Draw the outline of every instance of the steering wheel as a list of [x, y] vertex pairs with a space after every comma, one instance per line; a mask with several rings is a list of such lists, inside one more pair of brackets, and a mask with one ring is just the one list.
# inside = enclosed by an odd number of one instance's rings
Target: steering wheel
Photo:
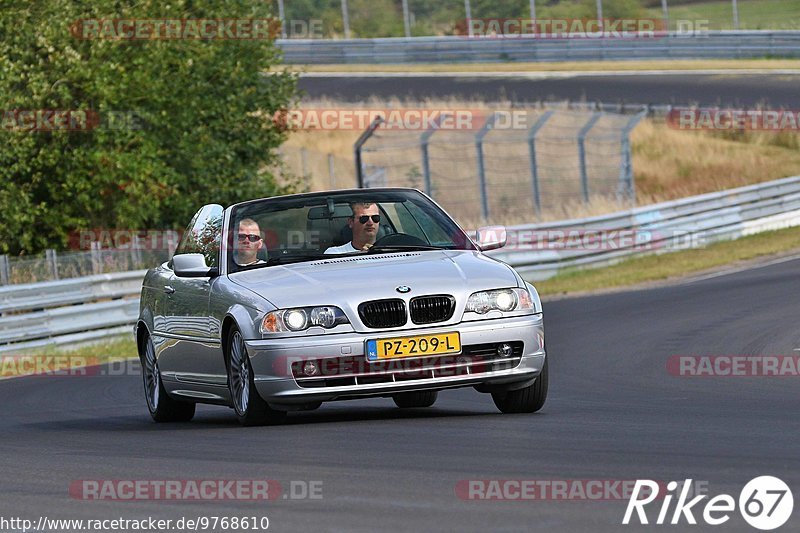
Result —
[[383, 236], [375, 241], [373, 247], [380, 247], [384, 246], [388, 247], [395, 246], [430, 246], [429, 243], [417, 237], [403, 233], [394, 233]]

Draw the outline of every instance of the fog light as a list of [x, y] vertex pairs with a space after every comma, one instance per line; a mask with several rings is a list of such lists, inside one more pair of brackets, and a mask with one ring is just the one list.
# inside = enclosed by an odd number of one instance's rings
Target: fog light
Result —
[[496, 352], [499, 357], [510, 357], [513, 352], [512, 347], [507, 343], [503, 343], [497, 346]]
[[307, 376], [312, 376], [316, 375], [318, 371], [318, 367], [314, 361], [306, 361], [303, 367], [303, 373]]

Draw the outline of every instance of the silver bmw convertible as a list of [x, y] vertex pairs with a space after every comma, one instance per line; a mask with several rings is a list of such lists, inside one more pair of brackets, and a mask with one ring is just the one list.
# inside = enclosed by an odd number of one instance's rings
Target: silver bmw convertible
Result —
[[143, 282], [139, 317], [134, 329], [143, 369], [144, 392], [149, 412], [155, 421], [187, 421], [193, 417], [197, 402], [231, 406], [242, 425], [281, 423], [290, 411], [315, 409], [326, 401], [390, 396], [399, 408], [432, 407], [440, 390], [467, 387], [489, 394], [502, 413], [531, 413], [543, 408], [548, 390], [548, 365], [545, 351], [542, 306], [537, 291], [509, 266], [483, 253], [505, 245], [505, 230], [500, 227], [480, 229], [474, 241], [429, 197], [415, 189], [381, 188], [299, 194], [248, 201], [230, 206], [206, 205], [195, 214], [171, 260], [148, 272]]

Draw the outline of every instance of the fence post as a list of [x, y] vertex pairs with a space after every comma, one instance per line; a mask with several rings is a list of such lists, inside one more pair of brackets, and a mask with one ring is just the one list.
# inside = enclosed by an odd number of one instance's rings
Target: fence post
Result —
[[306, 192], [311, 191], [311, 180], [310, 175], [308, 171], [308, 154], [307, 149], [304, 147], [300, 149], [301, 161], [301, 169], [303, 177], [306, 187]]
[[92, 241], [90, 244], [90, 254], [93, 274], [101, 274], [101, 260], [100, 253], [101, 243], [97, 241]]
[[328, 153], [328, 168], [329, 172], [330, 188], [333, 189], [335, 188], [336, 179], [335, 176], [335, 172], [334, 157], [332, 153]]
[[442, 113], [434, 119], [432, 124], [420, 137], [420, 145], [422, 158], [424, 187], [424, 191], [428, 196], [432, 196], [432, 187], [430, 166], [428, 150], [429, 141], [433, 134], [438, 130], [441, 120], [450, 115], [449, 113]]
[[345, 39], [350, 39], [351, 33], [350, 34], [349, 16], [349, 12], [347, 4], [347, 0], [341, 0], [341, 5], [344, 33]]
[[10, 285], [10, 272], [9, 265], [8, 256], [4, 254], [0, 254], [0, 285]]
[[529, 152], [531, 169], [532, 187], [534, 203], [538, 215], [541, 213], [541, 203], [539, 183], [538, 167], [535, 144], [535, 138], [539, 131], [549, 119], [555, 111], [549, 109], [536, 121], [529, 131], [528, 138]]
[[56, 250], [52, 249], [46, 249], [46, 260], [48, 264], [52, 280], [57, 280], [59, 279], [57, 258], [57, 254]]
[[621, 157], [620, 174], [618, 188], [618, 198], [621, 196], [627, 197], [634, 206], [636, 202], [636, 195], [631, 156], [630, 134], [636, 126], [649, 112], [645, 109], [630, 119], [622, 131], [621, 146]]
[[383, 117], [377, 116], [360, 136], [354, 145], [355, 159], [357, 182], [358, 188], [364, 188], [364, 171], [362, 159], [362, 147], [368, 140], [383, 121]]
[[582, 193], [583, 193], [584, 203], [589, 203], [589, 188], [586, 164], [585, 141], [586, 137], [591, 129], [601, 117], [602, 113], [595, 112], [587, 122], [581, 129], [578, 135], [578, 142]]
[[284, 4], [284, 0], [278, 0], [279, 19], [281, 27], [281, 39], [287, 39], [286, 25]]
[[493, 112], [476, 136], [475, 140], [478, 163], [478, 173], [481, 198], [482, 214], [484, 221], [488, 221], [489, 215], [488, 193], [485, 172], [485, 168], [483, 152], [483, 140], [490, 131], [495, 121], [496, 116]]

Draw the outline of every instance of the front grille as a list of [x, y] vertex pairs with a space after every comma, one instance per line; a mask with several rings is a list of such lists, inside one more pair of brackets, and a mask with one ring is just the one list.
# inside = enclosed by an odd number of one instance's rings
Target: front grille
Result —
[[366, 326], [372, 328], [381, 328], [398, 327], [403, 325], [407, 322], [405, 301], [398, 299], [389, 299], [387, 300], [379, 300], [361, 303], [358, 308], [359, 315]]
[[455, 307], [455, 300], [452, 296], [446, 295], [438, 295], [434, 296], [425, 296], [413, 298], [410, 303], [410, 309], [411, 319], [414, 324], [429, 324], [448, 320], [452, 317]]
[[[362, 356], [347, 356], [313, 359], [292, 362], [292, 373], [298, 385], [303, 388], [318, 388], [365, 385], [440, 378], [444, 379], [512, 369], [519, 365], [524, 346], [520, 341], [508, 342], [512, 349], [511, 354], [504, 356], [497, 353], [498, 343], [463, 346], [461, 354], [383, 360], [378, 362], [369, 362]], [[304, 365], [310, 361], [316, 369], [310, 376], [304, 372]]]

